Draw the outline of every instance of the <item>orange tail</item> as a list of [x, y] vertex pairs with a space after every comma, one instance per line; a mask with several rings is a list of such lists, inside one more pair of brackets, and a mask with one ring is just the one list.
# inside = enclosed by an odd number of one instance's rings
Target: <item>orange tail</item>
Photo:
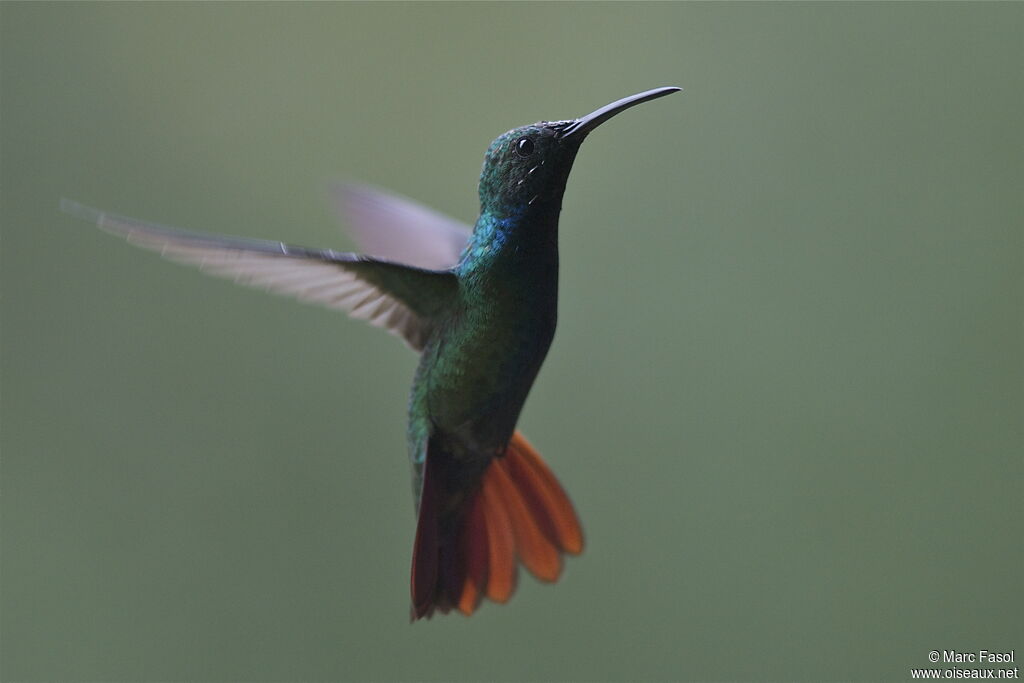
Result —
[[541, 581], [556, 582], [562, 567], [562, 553], [579, 554], [583, 548], [582, 529], [569, 498], [533, 446], [517, 430], [503, 457], [495, 458], [487, 467], [475, 492], [465, 500], [448, 520], [444, 520], [445, 496], [442, 492], [441, 473], [431, 469], [429, 453], [424, 482], [413, 559], [412, 583], [413, 619], [431, 615], [435, 609], [445, 612], [454, 607], [468, 616], [473, 613], [483, 597], [503, 604], [516, 589], [517, 559]]

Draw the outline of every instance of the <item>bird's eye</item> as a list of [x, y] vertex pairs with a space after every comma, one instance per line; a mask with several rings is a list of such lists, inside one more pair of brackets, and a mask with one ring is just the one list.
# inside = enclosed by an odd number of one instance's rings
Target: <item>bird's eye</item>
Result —
[[526, 136], [517, 140], [514, 144], [515, 153], [519, 156], [525, 158], [531, 155], [534, 149], [534, 144], [532, 140]]

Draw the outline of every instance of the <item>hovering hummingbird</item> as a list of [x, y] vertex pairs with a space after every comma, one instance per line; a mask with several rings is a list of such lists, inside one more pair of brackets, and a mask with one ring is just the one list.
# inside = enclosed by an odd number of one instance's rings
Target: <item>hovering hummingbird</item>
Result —
[[202, 234], [106, 213], [65, 199], [61, 208], [137, 245], [235, 281], [339, 309], [399, 336], [421, 356], [409, 400], [407, 439], [417, 516], [411, 575], [412, 620], [455, 608], [470, 616], [484, 597], [503, 604], [514, 592], [519, 562], [542, 581], [555, 582], [561, 571], [563, 554], [579, 554], [583, 548], [583, 533], [571, 501], [534, 447], [515, 429], [518, 417], [552, 340], [556, 324], [558, 256], [557, 227], [566, 181], [580, 145], [594, 128], [628, 108], [681, 90], [664, 86], [621, 99], [578, 119], [538, 123], [510, 130], [492, 142], [486, 153], [479, 184], [480, 214], [473, 229], [415, 203], [362, 186], [344, 185], [336, 188], [336, 199], [365, 255], [294, 246], [278, 242]]

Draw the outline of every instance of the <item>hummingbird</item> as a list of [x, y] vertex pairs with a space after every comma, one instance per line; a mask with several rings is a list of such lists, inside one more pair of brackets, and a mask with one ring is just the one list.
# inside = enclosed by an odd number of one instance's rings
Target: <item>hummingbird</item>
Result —
[[407, 448], [412, 467], [416, 523], [410, 583], [412, 620], [455, 610], [471, 616], [484, 599], [504, 604], [514, 592], [520, 563], [542, 582], [557, 581], [565, 556], [583, 552], [583, 530], [570, 499], [534, 446], [516, 429], [519, 415], [552, 341], [556, 328], [558, 273], [558, 222], [567, 179], [581, 144], [595, 128], [628, 108], [681, 90], [663, 86], [623, 98], [574, 120], [544, 121], [510, 130], [494, 140], [487, 149], [479, 182], [480, 213], [473, 229], [410, 200], [352, 183], [334, 187], [335, 204], [346, 217], [363, 255], [191, 231], [107, 213], [64, 198], [60, 208], [136, 245], [234, 281], [338, 309], [399, 336], [420, 356], [408, 402]]

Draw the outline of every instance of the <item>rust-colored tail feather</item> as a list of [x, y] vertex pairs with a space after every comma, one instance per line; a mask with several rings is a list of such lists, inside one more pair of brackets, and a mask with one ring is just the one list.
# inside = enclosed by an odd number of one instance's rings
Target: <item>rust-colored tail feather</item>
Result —
[[[511, 597], [516, 585], [515, 542], [508, 513], [498, 492], [492, 478], [485, 475], [477, 497], [482, 499], [483, 504], [480, 509], [486, 529], [488, 546], [488, 577], [486, 589], [486, 596], [495, 602], [504, 603]], [[463, 535], [467, 524], [471, 520], [463, 519]]]
[[546, 511], [535, 507], [528, 507], [527, 498], [522, 490], [523, 483], [514, 481], [509, 473], [508, 460], [517, 458], [518, 454], [514, 452], [508, 454], [503, 458], [496, 459], [489, 468], [486, 476], [495, 482], [510, 519], [515, 540], [515, 549], [520, 561], [539, 579], [549, 582], [556, 580], [561, 570], [561, 557], [551, 538], [543, 532], [539, 519], [546, 517]]
[[463, 502], [452, 519], [442, 520], [438, 517], [445, 507], [439, 473], [431, 467], [429, 454], [424, 480], [413, 560], [413, 619], [431, 615], [435, 609], [446, 612], [455, 607], [466, 616], [472, 614], [484, 597], [501, 604], [510, 598], [516, 587], [517, 560], [542, 581], [555, 582], [561, 573], [563, 553], [578, 554], [584, 549], [582, 529], [569, 498], [535, 449], [520, 433], [516, 432], [503, 456], [493, 460], [484, 472], [477, 490]]
[[531, 508], [544, 513], [540, 519], [558, 548], [567, 553], [575, 555], [583, 551], [583, 538], [582, 529], [571, 502], [564, 490], [534, 447], [517, 431], [508, 447], [520, 456], [506, 459], [522, 492], [531, 497]]
[[485, 504], [482, 494], [474, 498], [467, 512], [467, 518], [459, 542], [459, 556], [465, 560], [465, 569], [462, 587], [456, 589], [460, 591], [457, 606], [460, 611], [466, 614], [471, 614], [488, 588], [488, 576], [490, 560], [490, 548], [485, 513]]

